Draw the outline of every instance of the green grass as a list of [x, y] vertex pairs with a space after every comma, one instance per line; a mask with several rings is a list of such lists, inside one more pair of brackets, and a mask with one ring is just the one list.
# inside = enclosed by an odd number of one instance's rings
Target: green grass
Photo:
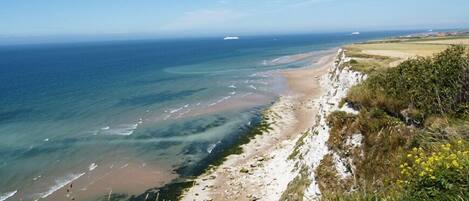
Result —
[[294, 148], [292, 152], [289, 156], [288, 159], [291, 160], [296, 159], [298, 156], [300, 160], [301, 158], [302, 160], [302, 155], [300, 153], [301, 148], [304, 144], [304, 139], [308, 136], [310, 136], [311, 132], [309, 129], [308, 131], [304, 132], [301, 136], [297, 141], [295, 144]]
[[349, 69], [356, 71], [368, 74], [385, 69], [389, 68], [390, 67], [390, 63], [394, 61], [397, 61], [398, 59], [375, 60], [360, 59], [352, 59], [348, 64], [352, 67]]
[[302, 166], [300, 170], [298, 175], [287, 185], [287, 189], [283, 192], [281, 198], [278, 200], [285, 201], [300, 201], [304, 200], [304, 193], [307, 188], [311, 183], [311, 181], [309, 177], [310, 173], [307, 167], [306, 166]]

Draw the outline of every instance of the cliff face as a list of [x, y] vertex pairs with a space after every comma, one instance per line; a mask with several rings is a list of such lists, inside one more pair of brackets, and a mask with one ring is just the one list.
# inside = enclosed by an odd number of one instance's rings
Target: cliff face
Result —
[[[335, 153], [328, 148], [327, 143], [329, 136], [330, 128], [327, 122], [327, 118], [329, 114], [335, 111], [343, 111], [349, 113], [358, 113], [351, 108], [347, 106], [340, 107], [339, 101], [346, 96], [349, 89], [355, 85], [366, 79], [366, 75], [351, 70], [347, 63], [350, 59], [346, 57], [344, 50], [339, 50], [337, 58], [327, 74], [322, 77], [320, 82], [325, 94], [312, 102], [318, 109], [316, 121], [308, 132], [304, 133], [298, 140], [289, 159], [294, 161], [297, 175], [288, 185], [282, 196], [281, 200], [285, 200], [293, 196], [296, 200], [308, 200], [317, 199], [321, 195], [320, 186], [318, 179], [317, 170], [320, 165], [322, 160], [328, 160], [334, 168], [333, 172], [335, 173], [339, 180], [348, 181], [352, 181], [351, 174], [353, 168], [346, 158], [341, 158]], [[356, 133], [347, 143], [351, 146], [359, 149], [361, 145], [361, 135]]]

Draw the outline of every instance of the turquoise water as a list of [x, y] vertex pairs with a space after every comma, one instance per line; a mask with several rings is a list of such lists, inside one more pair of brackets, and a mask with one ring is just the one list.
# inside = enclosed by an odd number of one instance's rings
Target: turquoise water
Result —
[[[81, 43], [77, 44], [54, 44], [11, 46], [0, 46], [0, 179], [0, 201], [16, 192], [9, 200], [16, 200], [21, 197], [27, 200], [46, 198], [72, 181], [105, 173], [114, 166], [125, 167], [130, 164], [159, 168], [163, 171], [170, 172], [182, 166], [188, 167], [197, 166], [200, 161], [209, 156], [215, 147], [240, 134], [256, 117], [261, 109], [273, 101], [284, 88], [282, 79], [271, 74], [280, 69], [300, 67], [317, 60], [321, 52], [348, 43], [404, 34], [408, 32], [374, 32], [355, 35], [345, 33], [281, 36], [246, 37], [233, 41], [225, 41], [219, 38], [176, 40], [159, 40]], [[317, 50], [317, 55], [298, 60], [291, 60], [280, 64], [271, 61], [284, 56]], [[148, 186], [142, 185], [141, 193]], [[92, 178], [87, 178], [87, 182], [94, 182]]]

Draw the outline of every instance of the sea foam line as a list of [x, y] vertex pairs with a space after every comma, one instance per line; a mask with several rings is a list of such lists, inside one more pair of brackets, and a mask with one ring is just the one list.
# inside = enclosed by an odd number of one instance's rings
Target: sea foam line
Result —
[[17, 193], [17, 190], [9, 192], [8, 192], [1, 195], [0, 197], [0, 201], [4, 201], [13, 196]]
[[226, 96], [224, 97], [223, 97], [215, 102], [214, 102], [210, 104], [209, 105], [209, 106], [213, 106], [222, 102], [231, 98], [233, 96]]
[[82, 176], [86, 174], [85, 173], [81, 173], [79, 174], [74, 174], [67, 176], [64, 178], [56, 180], [56, 184], [53, 186], [47, 191], [39, 194], [40, 198], [45, 198], [53, 194], [53, 193], [69, 184]]
[[135, 130], [137, 129], [139, 124], [137, 123], [133, 124], [123, 124], [119, 125], [115, 128], [111, 128], [107, 130], [104, 131], [104, 134], [112, 135], [116, 135], [127, 136], [132, 135]]

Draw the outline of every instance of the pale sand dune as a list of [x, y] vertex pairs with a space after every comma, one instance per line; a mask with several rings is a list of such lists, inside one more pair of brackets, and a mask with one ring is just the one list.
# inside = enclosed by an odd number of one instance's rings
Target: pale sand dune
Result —
[[[279, 98], [279, 99], [270, 109], [268, 115], [273, 125], [274, 130], [258, 136], [249, 143], [243, 146], [244, 153], [240, 155], [235, 155], [229, 156], [225, 162], [208, 173], [201, 176], [195, 180], [195, 185], [184, 194], [183, 200], [191, 201], [194, 200], [251, 200], [255, 199], [264, 200], [272, 200], [280, 197], [286, 186], [296, 175], [292, 173], [295, 164], [288, 162], [288, 158], [297, 140], [303, 132], [309, 130], [314, 123], [318, 109], [313, 105], [313, 99], [318, 98], [322, 93], [319, 79], [322, 75], [326, 74], [336, 55], [336, 52], [323, 57], [316, 65], [321, 66], [318, 68], [305, 68], [285, 71], [280, 73], [287, 79], [288, 92]], [[240, 170], [248, 170], [248, 172], [242, 172]]]

